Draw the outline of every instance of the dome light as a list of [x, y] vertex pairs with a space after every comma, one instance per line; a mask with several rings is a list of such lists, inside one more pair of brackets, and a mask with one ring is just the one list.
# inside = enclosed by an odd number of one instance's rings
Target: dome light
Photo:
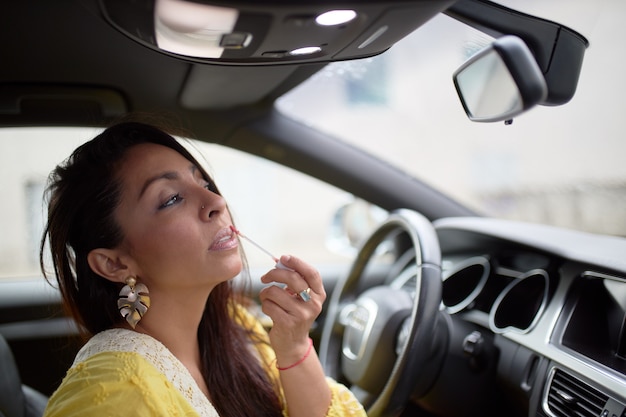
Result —
[[325, 26], [333, 26], [343, 24], [352, 21], [358, 14], [353, 10], [346, 9], [348, 10], [332, 10], [321, 14], [317, 16], [315, 20], [318, 25]]
[[304, 55], [308, 55], [316, 53], [321, 51], [322, 49], [321, 47], [315, 46], [311, 46], [307, 47], [303, 47], [292, 50], [288, 54], [294, 56]]

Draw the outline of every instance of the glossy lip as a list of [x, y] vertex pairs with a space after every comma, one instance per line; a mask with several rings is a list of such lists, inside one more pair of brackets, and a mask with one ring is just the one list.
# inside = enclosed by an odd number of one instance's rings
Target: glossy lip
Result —
[[232, 249], [238, 247], [239, 243], [236, 233], [233, 232], [229, 226], [222, 229], [216, 234], [213, 242], [209, 248], [210, 251], [218, 251]]

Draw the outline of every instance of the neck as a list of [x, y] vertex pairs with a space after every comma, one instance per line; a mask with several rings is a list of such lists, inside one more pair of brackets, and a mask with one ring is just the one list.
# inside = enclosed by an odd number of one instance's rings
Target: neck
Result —
[[134, 330], [149, 335], [163, 343], [187, 368], [200, 366], [200, 356], [197, 335], [199, 324], [201, 320], [209, 294], [196, 291], [191, 291], [185, 295], [177, 294], [167, 294], [151, 293], [151, 307]]

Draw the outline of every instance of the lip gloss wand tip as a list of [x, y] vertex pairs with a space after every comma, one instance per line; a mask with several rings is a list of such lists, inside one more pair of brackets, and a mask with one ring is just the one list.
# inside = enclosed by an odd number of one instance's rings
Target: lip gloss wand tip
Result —
[[234, 225], [230, 225], [230, 229], [239, 236], [258, 248], [272, 258], [272, 259], [276, 264], [276, 268], [289, 270], [291, 269], [287, 267], [280, 262], [280, 259], [275, 256], [270, 252], [248, 237], [240, 232]]

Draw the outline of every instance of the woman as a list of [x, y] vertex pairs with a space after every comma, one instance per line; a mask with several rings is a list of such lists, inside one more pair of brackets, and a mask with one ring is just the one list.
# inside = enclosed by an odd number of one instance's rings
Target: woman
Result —
[[150, 125], [128, 121], [113, 126], [79, 148], [50, 176], [48, 223], [42, 245], [42, 267], [46, 239], [51, 249], [54, 271], [67, 308], [88, 338], [57, 391], [51, 396], [46, 416], [96, 415], [171, 416], [365, 416], [363, 408], [345, 387], [326, 377], [307, 334], [326, 297], [318, 271], [296, 257], [283, 256], [280, 260], [288, 269], [273, 269], [260, 279], [265, 283], [278, 282], [284, 286], [269, 285], [259, 293], [262, 309], [274, 322], [269, 333], [243, 308], [244, 298], [234, 290], [231, 280], [243, 270], [243, 257], [228, 208], [213, 181], [187, 150], [170, 135]]

